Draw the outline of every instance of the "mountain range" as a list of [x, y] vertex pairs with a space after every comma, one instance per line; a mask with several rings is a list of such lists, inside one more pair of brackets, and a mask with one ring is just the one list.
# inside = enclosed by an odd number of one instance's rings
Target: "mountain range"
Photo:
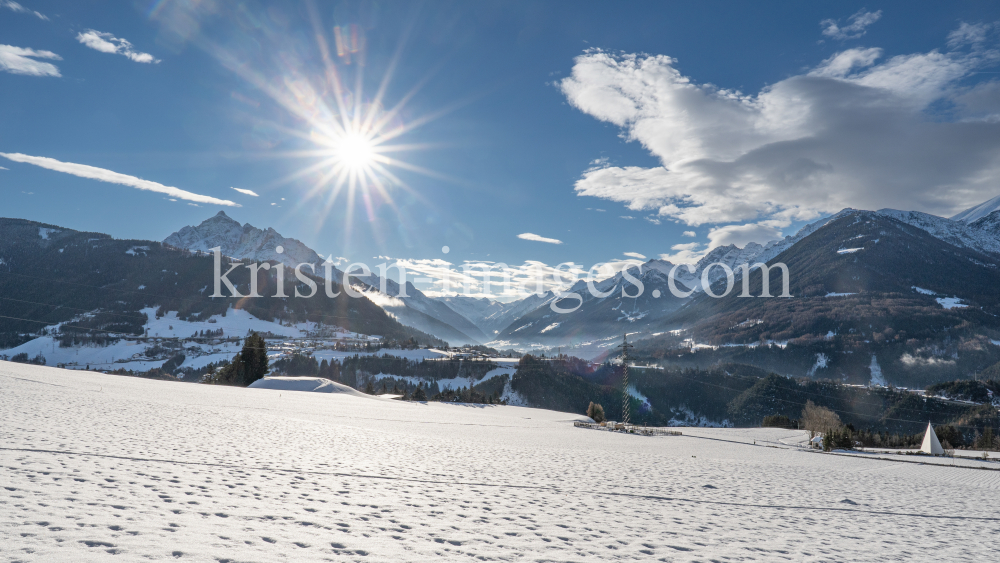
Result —
[[[814, 222], [781, 240], [760, 244], [751, 242], [742, 247], [731, 245], [714, 248], [692, 266], [675, 269], [677, 288], [689, 297], [676, 297], [670, 290], [666, 278], [675, 265], [665, 260], [654, 259], [630, 269], [630, 273], [642, 282], [645, 290], [637, 300], [621, 294], [634, 295], [636, 288], [619, 273], [595, 284], [604, 297], [594, 297], [582, 281], [567, 291], [581, 296], [566, 301], [549, 292], [506, 303], [490, 299], [461, 296], [429, 297], [407, 281], [403, 296], [396, 281], [373, 274], [366, 276], [352, 274], [353, 283], [385, 311], [404, 324], [456, 344], [489, 344], [501, 347], [534, 348], [568, 346], [607, 346], [624, 331], [651, 334], [684, 328], [688, 308], [699, 311], [721, 307], [715, 300], [707, 301], [702, 284], [704, 269], [719, 262], [736, 271], [742, 264], [771, 263], [831, 223], [859, 213], [895, 221], [920, 230], [948, 245], [988, 257], [1000, 254], [1000, 198], [993, 199], [948, 219], [920, 212], [883, 209], [873, 213], [847, 209]], [[222, 212], [196, 226], [185, 227], [163, 240], [164, 245], [205, 253], [218, 245], [226, 255], [245, 259], [280, 261], [290, 266], [302, 262], [318, 264], [324, 259], [297, 239], [286, 238], [272, 229], [262, 230], [247, 224], [241, 225]], [[711, 283], [717, 283], [725, 277], [724, 269], [714, 266], [705, 278]], [[550, 307], [555, 300], [558, 306], [576, 309], [570, 314], [557, 314]], [[280, 255], [274, 251], [279, 244], [286, 250]]]
[[[256, 318], [285, 324], [307, 322], [339, 327], [362, 334], [379, 335], [393, 341], [414, 341], [428, 345], [444, 345], [441, 340], [399, 322], [367, 298], [354, 299], [343, 293], [332, 299], [321, 293], [310, 299], [277, 298], [275, 270], [258, 270], [256, 284], [261, 296], [253, 299], [237, 297], [210, 298], [214, 263], [213, 257], [153, 241], [115, 239], [106, 234], [85, 232], [27, 220], [0, 218], [0, 321], [0, 349], [11, 349], [52, 329], [75, 342], [101, 342], [108, 333], [141, 335], [149, 317], [142, 310], [154, 307], [158, 316], [175, 311], [179, 320], [206, 324], [215, 315], [225, 316], [232, 309], [245, 310]], [[248, 271], [241, 268], [229, 277], [242, 295], [248, 295], [251, 281]], [[293, 295], [293, 276], [285, 276], [284, 294]], [[272, 235], [270, 240], [285, 243], [286, 239]], [[322, 278], [312, 277], [313, 282], [322, 287]], [[214, 325], [204, 324], [204, 329], [214, 329]]]
[[[673, 263], [655, 258], [628, 270], [645, 290], [636, 298], [637, 286], [621, 273], [595, 283], [596, 297], [582, 280], [561, 294], [549, 292], [507, 303], [464, 296], [429, 297], [407, 281], [404, 292], [395, 280], [351, 272], [351, 285], [366, 294], [360, 305], [289, 304], [278, 298], [252, 304], [270, 318], [350, 311], [352, 330], [391, 337], [530, 350], [559, 348], [582, 357], [608, 357], [624, 332], [639, 342], [637, 351], [668, 362], [696, 364], [738, 360], [784, 374], [829, 375], [866, 382], [891, 373], [898, 380], [935, 379], [938, 372], [962, 377], [992, 362], [1000, 346], [1000, 273], [1000, 201], [998, 197], [948, 219], [914, 211], [846, 209], [814, 222], [779, 241], [715, 247], [692, 266], [676, 268], [676, 296], [667, 282]], [[122, 291], [156, 287], [160, 296], [111, 300], [64, 289], [62, 305], [125, 315], [151, 305], [195, 319], [237, 305], [205, 300], [212, 259], [204, 254], [218, 246], [231, 259], [282, 263], [289, 267], [305, 262], [318, 266], [325, 259], [300, 241], [235, 221], [222, 211], [198, 225], [184, 227], [161, 242], [115, 240], [109, 236], [16, 219], [1, 222], [0, 271], [7, 270], [4, 286], [12, 296], [31, 284], [26, 277], [65, 273], [66, 281]], [[741, 298], [740, 265], [787, 264], [792, 298]], [[10, 317], [63, 320], [70, 312], [4, 303]], [[9, 319], [0, 328], [8, 345], [30, 334], [30, 325]], [[705, 292], [722, 293], [726, 285], [724, 268], [710, 266], [719, 262], [737, 272], [734, 291], [719, 299]], [[753, 269], [748, 280], [751, 295], [762, 295], [761, 272]], [[79, 269], [78, 264], [100, 255], [103, 265]], [[38, 253], [44, 254], [46, 267], [38, 270]], [[771, 282], [772, 295], [780, 289], [780, 278]], [[274, 284], [273, 271], [260, 282]], [[104, 318], [103, 330], [117, 325]], [[573, 310], [567, 313], [555, 313], [553, 307]], [[334, 268], [337, 283], [344, 273]]]

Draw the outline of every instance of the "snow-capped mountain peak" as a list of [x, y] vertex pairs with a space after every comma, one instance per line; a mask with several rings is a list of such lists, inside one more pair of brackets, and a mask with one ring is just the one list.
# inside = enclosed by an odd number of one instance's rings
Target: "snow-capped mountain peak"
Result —
[[952, 221], [958, 221], [970, 224], [996, 211], [1000, 210], [1000, 196], [996, 197], [978, 205], [972, 207], [961, 212], [950, 218]]
[[[239, 259], [246, 258], [262, 261], [273, 260], [294, 267], [301, 263], [310, 263], [318, 266], [324, 259], [300, 241], [292, 238], [284, 237], [272, 228], [264, 230], [254, 227], [248, 223], [243, 225], [226, 215], [224, 211], [220, 212], [196, 226], [186, 226], [164, 239], [163, 243], [178, 248], [209, 253], [214, 247], [220, 247], [223, 255]], [[284, 251], [279, 254], [275, 249], [280, 246]]]

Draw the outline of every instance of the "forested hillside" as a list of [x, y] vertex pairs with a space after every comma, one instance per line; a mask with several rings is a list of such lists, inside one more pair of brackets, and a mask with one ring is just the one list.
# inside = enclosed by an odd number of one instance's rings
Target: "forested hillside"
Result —
[[[296, 286], [305, 295], [311, 289], [297, 282], [292, 270], [285, 270], [284, 298], [277, 297], [276, 270], [258, 270], [257, 283], [259, 298], [213, 297], [213, 257], [166, 247], [154, 241], [119, 240], [102, 233], [87, 233], [20, 219], [0, 219], [0, 333], [0, 348], [11, 348], [29, 339], [43, 327], [73, 320], [72, 327], [62, 327], [63, 333], [82, 333], [99, 340], [109, 332], [140, 335], [147, 318], [139, 311], [148, 307], [158, 307], [159, 313], [176, 310], [181, 320], [206, 321], [213, 315], [225, 315], [230, 308], [242, 309], [261, 319], [287, 322], [313, 321], [366, 334], [378, 334], [394, 340], [416, 339], [420, 344], [442, 344], [440, 340], [400, 324], [366, 298], [349, 298], [335, 282], [332, 287], [338, 298], [325, 297], [322, 278], [312, 278], [320, 289], [313, 298], [293, 298]], [[228, 276], [241, 294], [250, 295], [250, 272], [242, 266]], [[227, 259], [222, 266], [228, 270]]]

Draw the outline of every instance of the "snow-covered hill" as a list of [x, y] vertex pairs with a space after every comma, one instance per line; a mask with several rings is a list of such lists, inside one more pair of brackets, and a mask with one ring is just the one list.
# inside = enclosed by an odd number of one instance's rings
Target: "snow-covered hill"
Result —
[[[639, 437], [573, 427], [580, 415], [523, 407], [401, 402], [342, 393], [314, 393], [185, 384], [0, 363], [0, 469], [0, 545], [5, 561], [57, 562], [96, 561], [437, 561], [480, 560], [612, 561], [695, 560], [887, 561], [892, 560], [988, 561], [995, 557], [996, 510], [990, 501], [1000, 486], [995, 462], [871, 454], [824, 454], [802, 448], [809, 433], [794, 430], [682, 428], [683, 436]], [[594, 460], [614, 459], [613, 470]]]

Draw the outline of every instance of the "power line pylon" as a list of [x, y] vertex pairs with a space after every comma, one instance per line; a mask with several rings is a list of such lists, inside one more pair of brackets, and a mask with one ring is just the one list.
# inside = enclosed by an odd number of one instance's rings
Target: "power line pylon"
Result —
[[630, 421], [630, 397], [628, 389], [628, 349], [635, 347], [627, 343], [627, 332], [623, 337], [623, 343], [617, 347], [622, 349], [623, 380], [622, 385], [623, 398], [622, 413], [622, 420], [623, 424], [628, 425]]

